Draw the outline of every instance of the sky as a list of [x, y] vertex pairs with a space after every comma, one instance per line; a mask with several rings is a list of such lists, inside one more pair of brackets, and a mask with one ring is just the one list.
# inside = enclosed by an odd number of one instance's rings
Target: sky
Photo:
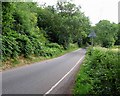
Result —
[[[73, 0], [71, 1], [77, 5], [77, 6], [80, 5], [81, 7], [81, 11], [85, 13], [85, 15], [89, 17], [92, 25], [94, 25], [100, 21], [101, 20], [108, 20], [112, 22], [118, 23], [118, 3], [120, 0]], [[58, 0], [34, 0], [36, 1], [40, 4], [42, 4], [46, 3], [46, 5], [54, 5], [56, 4]], [[63, 1], [70, 1], [68, 0], [60, 0]]]

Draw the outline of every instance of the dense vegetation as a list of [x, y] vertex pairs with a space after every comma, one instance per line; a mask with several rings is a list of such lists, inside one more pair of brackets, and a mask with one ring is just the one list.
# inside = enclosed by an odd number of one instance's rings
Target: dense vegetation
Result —
[[95, 45], [99, 45], [103, 47], [110, 47], [115, 45], [116, 44], [120, 45], [118, 44], [120, 44], [118, 36], [119, 36], [118, 33], [119, 32], [118, 27], [119, 27], [118, 24], [113, 23], [109, 23], [111, 22], [107, 20], [103, 20], [99, 22], [99, 24], [98, 22], [94, 28], [95, 31], [97, 36], [95, 39]]
[[[1, 46], [2, 54], [1, 59], [4, 61], [9, 61], [10, 59], [14, 59], [21, 56], [26, 59], [30, 57], [31, 56], [35, 57], [35, 58], [40, 56], [45, 57], [53, 57], [58, 54], [59, 54], [65, 50], [67, 50], [72, 47], [72, 48], [76, 48], [76, 44], [80, 47], [84, 45], [88, 45], [91, 43], [90, 38], [88, 38], [89, 33], [93, 30], [94, 30], [96, 34], [96, 38], [94, 38], [94, 45], [105, 47], [111, 47], [115, 45], [119, 45], [120, 43], [120, 30], [119, 32], [120, 24], [111, 23], [111, 22], [107, 20], [102, 20], [94, 26], [91, 26], [91, 24], [89, 18], [85, 16], [85, 14], [81, 11], [80, 7], [75, 5], [75, 4], [69, 2], [65, 2], [63, 3], [59, 2], [54, 6], [38, 6], [37, 3], [29, 2], [2, 2], [2, 4], [0, 4], [0, 8], [2, 6], [2, 20], [2, 33], [0, 36], [1, 37], [0, 43], [2, 41], [2, 48]], [[91, 49], [88, 50], [85, 60], [77, 77], [74, 92], [75, 95], [84, 94], [99, 94], [101, 95], [106, 94], [115, 95], [120, 94], [120, 86], [119, 81], [120, 83], [119, 77], [120, 79], [119, 72], [120, 66], [117, 61], [118, 61], [118, 53], [114, 51], [106, 50], [107, 49], [102, 50], [98, 48], [91, 51]], [[1, 15], [0, 18], [1, 20]]]
[[[57, 3], [56, 6], [38, 6], [37, 3], [29, 2], [2, 2], [2, 48], [1, 46], [2, 53], [2, 57], [1, 59], [5, 61], [9, 59], [10, 58], [15, 58], [19, 56], [29, 57], [30, 55], [41, 56], [51, 56], [58, 53], [59, 55], [60, 50], [66, 49], [70, 48], [70, 44], [75, 44], [76, 42], [80, 48], [83, 45], [90, 44], [90, 39], [88, 38], [88, 34], [89, 34], [91, 29], [94, 29], [97, 36], [94, 41], [95, 43], [93, 44], [98, 45], [105, 47], [110, 47], [114, 45], [115, 44], [119, 44], [120, 42], [119, 37], [118, 24], [112, 23], [106, 20], [103, 20], [91, 28], [90, 22], [88, 17], [87, 17], [80, 11], [80, 7], [75, 5], [75, 4], [67, 2], [62, 3], [60, 2]], [[49, 47], [49, 44], [51, 46], [53, 47]], [[55, 47], [58, 46], [60, 47]]]
[[88, 38], [86, 38], [89, 33], [90, 29], [90, 22], [88, 18], [81, 12], [79, 6], [78, 8], [75, 4], [69, 3], [62, 3], [58, 2], [56, 6], [38, 6], [37, 3], [27, 2], [2, 2], [2, 49], [2, 60], [7, 60], [10, 58], [15, 58], [19, 56], [29, 57], [30, 55], [41, 56], [53, 56], [54, 54], [58, 54], [62, 51], [60, 50], [68, 49], [70, 46], [70, 44], [78, 43], [79, 47], [80, 46], [88, 41]]
[[120, 55], [120, 51], [119, 53], [118, 51], [104, 48], [100, 48], [96, 47], [98, 48], [94, 48], [94, 50], [89, 48], [86, 54], [86, 56], [85, 60], [82, 65], [81, 68], [80, 72], [78, 74], [76, 79], [76, 83], [73, 92], [74, 90], [74, 95], [78, 95], [83, 94], [85, 95], [94, 94], [101, 96], [107, 94], [111, 96], [118, 96], [119, 93], [120, 95], [120, 74], [119, 76], [120, 70], [120, 65], [118, 56]]

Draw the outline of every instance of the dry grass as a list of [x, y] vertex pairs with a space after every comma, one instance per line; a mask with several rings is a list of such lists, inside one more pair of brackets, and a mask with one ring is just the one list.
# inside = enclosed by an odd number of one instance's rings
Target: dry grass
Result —
[[46, 59], [45, 57], [38, 57], [32, 56], [29, 58], [25, 58], [22, 56], [19, 57], [15, 59], [11, 59], [4, 62], [2, 62], [2, 70], [5, 70], [18, 67], [26, 65], [29, 65], [35, 62], [39, 62]]

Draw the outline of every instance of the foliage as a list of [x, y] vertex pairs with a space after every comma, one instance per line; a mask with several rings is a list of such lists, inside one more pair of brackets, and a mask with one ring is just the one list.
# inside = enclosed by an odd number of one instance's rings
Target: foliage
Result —
[[[29, 57], [30, 55], [41, 56], [45, 56], [46, 53], [54, 55], [53, 54], [54, 50], [56, 55], [60, 50], [64, 49], [66, 50], [70, 48], [72, 44], [77, 43], [79, 47], [85, 45], [90, 42], [89, 41], [88, 35], [90, 32], [91, 27], [89, 18], [85, 16], [85, 14], [81, 11], [80, 6], [76, 6], [75, 4], [68, 2], [61, 3], [59, 2], [54, 6], [38, 6], [37, 3], [29, 2], [2, 2], [2, 37], [2, 45], [1, 49], [3, 54], [2, 59], [2, 60], [6, 60], [10, 58], [15, 58], [19, 56]], [[119, 36], [116, 36], [119, 34], [117, 24], [112, 24], [108, 21], [102, 21], [97, 24], [95, 28], [97, 36], [96, 41], [99, 41], [95, 44], [99, 45], [100, 44], [103, 46], [107, 47], [111, 46], [115, 44], [119, 44]], [[108, 38], [105, 37], [107, 36]]]
[[15, 38], [14, 38], [11, 36], [7, 37], [9, 36], [2, 36], [2, 50], [3, 58], [1, 59], [7, 59], [8, 57], [12, 57], [13, 58], [18, 56], [20, 51], [19, 49], [18, 42], [16, 42]]
[[56, 48], [61, 49], [61, 46], [59, 44], [55, 43], [48, 43], [46, 46], [50, 48]]
[[120, 23], [117, 25], [115, 26], [118, 27], [117, 38], [116, 42], [115, 43], [116, 45], [120, 45]]
[[95, 28], [96, 34], [97, 36], [95, 41], [97, 45], [101, 45], [103, 47], [109, 47], [113, 46], [118, 38], [117, 39], [118, 31], [118, 25], [113, 23], [113, 24], [109, 22], [111, 21], [103, 20], [101, 21], [97, 24], [96, 24]]
[[[84, 15], [85, 14], [81, 12], [79, 7], [78, 7], [74, 4], [67, 2], [62, 3], [58, 2], [56, 6], [56, 8], [53, 6], [48, 6], [43, 8], [45, 9], [39, 8], [38, 13], [38, 24], [39, 28], [43, 28], [48, 36], [47, 35], [48, 40], [52, 42], [57, 43], [63, 46], [64, 49], [68, 49], [69, 48], [69, 44], [72, 43], [78, 42], [79, 38], [86, 40], [86, 34], [87, 36], [89, 32], [88, 32], [90, 28], [90, 24], [89, 19]], [[81, 44], [83, 44], [82, 40], [81, 42], [80, 40]], [[88, 41], [84, 41], [85, 43]]]
[[56, 43], [49, 43], [44, 47], [42, 48], [41, 52], [41, 56], [49, 57], [50, 56], [51, 57], [56, 56], [56, 55], [61, 53], [62, 51], [62, 50], [61, 46]]
[[86, 95], [91, 94], [102, 95], [109, 94], [111, 96], [115, 95], [116, 96], [119, 94], [120, 94], [120, 83], [119, 85], [120, 80], [119, 77], [120, 79], [119, 71], [120, 73], [120, 66], [118, 56], [120, 53], [107, 49], [103, 48], [94, 48], [94, 50], [92, 49], [88, 49], [86, 58], [85, 58], [84, 62], [81, 67], [81, 69], [77, 76], [76, 81], [76, 83], [74, 89], [74, 95], [80, 94], [84, 94]]
[[33, 10], [30, 6], [37, 8], [36, 4], [34, 3], [25, 3], [19, 2], [13, 3], [3, 2], [2, 7], [3, 7], [2, 9], [3, 13], [2, 11], [3, 18], [2, 23], [3, 24], [2, 31], [2, 50], [3, 56], [2, 60], [6, 60], [10, 58], [16, 58], [17, 56], [24, 55], [24, 57], [27, 57], [33, 54], [38, 55], [40, 55], [40, 51], [42, 46], [44, 46], [44, 44], [46, 41], [46, 39], [43, 34], [41, 30], [36, 26], [37, 24], [37, 18], [34, 8]]

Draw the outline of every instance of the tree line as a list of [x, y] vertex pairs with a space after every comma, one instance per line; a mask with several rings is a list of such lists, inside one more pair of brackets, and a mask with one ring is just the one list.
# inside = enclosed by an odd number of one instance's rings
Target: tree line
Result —
[[83, 44], [84, 45], [90, 44], [90, 38], [88, 38], [91, 29], [94, 29], [97, 35], [97, 36], [94, 42], [96, 41], [95, 45], [99, 45], [105, 47], [110, 47], [114, 45], [115, 44], [119, 44], [120, 41], [118, 37], [118, 24], [112, 23], [108, 22], [110, 21], [104, 20], [100, 21], [96, 26], [91, 26], [91, 23], [88, 17], [82, 12], [81, 11], [81, 7], [69, 2], [63, 2], [65, 3], [57, 2], [57, 4], [53, 6], [49, 6], [43, 5], [45, 6], [40, 6], [36, 3], [32, 2], [2, 2], [2, 35], [1, 33], [2, 39], [2, 48], [1, 46], [2, 54], [2, 60], [6, 60], [10, 58], [14, 58], [18, 56], [22, 56], [27, 57], [31, 55], [42, 56], [44, 56], [47, 51], [54, 47], [56, 51], [57, 50], [62, 48], [65, 50], [69, 49], [71, 42], [72, 44], [77, 43], [80, 48]]

